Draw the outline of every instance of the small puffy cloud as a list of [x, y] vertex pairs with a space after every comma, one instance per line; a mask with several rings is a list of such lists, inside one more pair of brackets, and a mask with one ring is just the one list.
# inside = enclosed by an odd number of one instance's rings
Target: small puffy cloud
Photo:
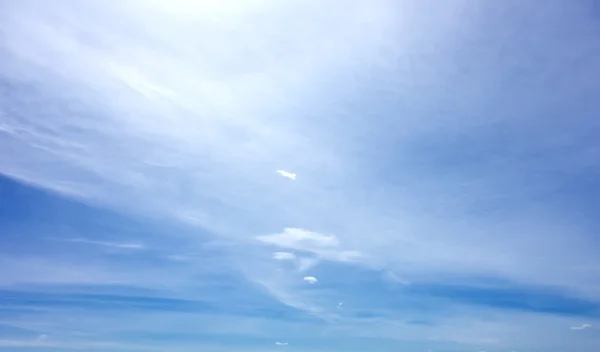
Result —
[[276, 172], [284, 177], [294, 180], [296, 179], [296, 175], [295, 173], [291, 173], [284, 170], [277, 170]]
[[311, 276], [307, 276], [303, 278], [303, 280], [311, 284], [313, 284], [317, 282], [318, 281], [315, 277]]
[[294, 253], [288, 252], [274, 252], [273, 255], [273, 259], [280, 260], [292, 260], [296, 259], [296, 255]]
[[286, 342], [280, 342], [279, 341], [275, 342], [276, 345], [281, 346], [286, 346], [289, 344]]
[[588, 324], [584, 324], [580, 326], [576, 326], [570, 327], [570, 329], [575, 330], [583, 330], [589, 328], [593, 327], [592, 326]]
[[337, 305], [338, 308], [342, 308], [344, 304], [342, 303], [344, 302], [339, 302]]

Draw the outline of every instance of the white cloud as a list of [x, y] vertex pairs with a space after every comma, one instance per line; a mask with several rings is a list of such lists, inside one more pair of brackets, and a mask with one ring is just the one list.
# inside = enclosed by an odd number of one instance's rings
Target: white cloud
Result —
[[273, 255], [273, 259], [280, 260], [292, 260], [296, 259], [296, 255], [294, 253], [288, 252], [274, 252]]
[[313, 284], [317, 282], [318, 282], [317, 278], [316, 278], [312, 276], [307, 276], [303, 278], [303, 280], [311, 284]]
[[275, 342], [276, 345], [281, 346], [286, 346], [289, 344], [286, 342], [280, 342], [279, 341]]
[[276, 172], [284, 177], [294, 180], [296, 180], [296, 175], [295, 173], [291, 173], [284, 170], [278, 170]]
[[319, 233], [297, 228], [285, 228], [283, 232], [277, 234], [258, 236], [257, 239], [265, 243], [272, 244], [285, 248], [312, 251], [324, 248], [333, 248], [338, 246], [339, 242], [335, 236], [325, 235]]
[[592, 326], [588, 324], [584, 324], [580, 326], [576, 326], [570, 327], [570, 329], [575, 330], [583, 330], [589, 328], [593, 327]]
[[332, 235], [325, 235], [320, 233], [298, 228], [285, 228], [283, 232], [269, 235], [257, 236], [258, 240], [264, 243], [278, 246], [282, 248], [291, 249], [312, 253], [313, 257], [300, 256], [298, 263], [301, 272], [317, 264], [320, 260], [324, 260], [344, 262], [358, 262], [365, 259], [360, 251], [350, 250], [345, 250], [340, 247], [340, 243], [337, 237]]

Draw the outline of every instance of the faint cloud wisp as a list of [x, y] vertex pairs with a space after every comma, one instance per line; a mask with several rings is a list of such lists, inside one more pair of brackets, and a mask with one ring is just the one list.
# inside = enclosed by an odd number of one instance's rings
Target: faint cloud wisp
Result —
[[48, 238], [52, 240], [68, 242], [88, 244], [109, 247], [124, 249], [140, 250], [147, 248], [143, 244], [135, 243], [124, 243], [108, 242], [92, 240], [82, 238], [60, 239], [54, 238]]
[[572, 330], [582, 330], [593, 327], [589, 324], [584, 324], [580, 326], [575, 326], [569, 328]]
[[292, 260], [296, 259], [296, 255], [294, 253], [286, 252], [276, 252], [274, 253], [273, 254], [273, 259], [280, 260]]

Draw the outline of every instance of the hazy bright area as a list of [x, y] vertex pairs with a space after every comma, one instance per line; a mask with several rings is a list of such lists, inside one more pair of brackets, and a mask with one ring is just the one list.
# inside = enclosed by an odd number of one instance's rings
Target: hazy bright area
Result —
[[0, 351], [61, 352], [65, 351], [274, 352], [600, 352], [600, 7], [598, 0], [388, 0], [0, 0]]

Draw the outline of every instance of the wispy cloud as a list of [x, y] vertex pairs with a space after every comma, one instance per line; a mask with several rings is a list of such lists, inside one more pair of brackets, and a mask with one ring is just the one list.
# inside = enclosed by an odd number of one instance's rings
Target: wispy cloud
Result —
[[283, 232], [275, 234], [258, 236], [257, 239], [264, 243], [274, 245], [282, 248], [298, 250], [315, 254], [321, 259], [346, 262], [358, 261], [364, 258], [360, 252], [353, 250], [344, 250], [340, 247], [340, 243], [337, 237], [332, 235], [326, 235], [298, 228], [285, 228]]
[[299, 249], [313, 251], [319, 248], [330, 248], [337, 247], [339, 243], [338, 239], [334, 236], [320, 234], [302, 229], [292, 228], [286, 228], [282, 233], [269, 235], [260, 236], [256, 237], [263, 242], [277, 245], [286, 248]]
[[275, 342], [276, 345], [281, 346], [286, 346], [289, 344], [286, 342], [280, 342], [279, 341]]
[[171, 255], [167, 255], [166, 258], [173, 261], [180, 262], [185, 262], [190, 260], [192, 259], [188, 256], [184, 255], [173, 254]]
[[405, 285], [409, 285], [411, 283], [406, 280], [404, 280], [396, 275], [395, 273], [391, 271], [387, 271], [384, 275], [384, 279], [392, 283]]
[[278, 170], [277, 173], [284, 177], [294, 180], [296, 180], [296, 175], [295, 173], [291, 173], [284, 170]]
[[33, 339], [26, 340], [24, 339], [19, 340], [13, 339], [15, 340], [5, 339], [0, 339], [0, 347], [28, 348], [36, 348], [34, 347], [42, 348], [61, 347], [49, 341], [49, 336], [45, 334], [41, 334]]
[[88, 244], [114, 248], [125, 249], [139, 250], [147, 248], [143, 244], [135, 243], [128, 243], [108, 242], [92, 240], [81, 238], [62, 239], [50, 238], [53, 240], [69, 242]]
[[580, 326], [574, 326], [570, 327], [570, 329], [575, 330], [583, 330], [589, 328], [593, 327], [592, 326], [588, 324], [584, 324]]
[[[61, 291], [109, 291], [118, 297], [142, 288], [171, 299], [184, 297], [203, 302], [219, 301], [240, 311], [264, 301], [260, 311], [282, 319], [253, 329], [256, 317], [223, 323], [226, 329], [245, 328], [242, 335], [263, 338], [256, 350], [299, 331], [313, 339], [334, 320], [332, 337], [368, 335], [378, 338], [425, 340], [433, 334], [445, 337], [436, 342], [471, 343], [475, 352], [487, 338], [500, 345], [518, 335], [554, 346], [560, 338], [577, 345], [578, 351], [597, 351], [594, 341], [567, 328], [583, 320], [597, 327], [596, 302], [600, 289], [596, 210], [599, 168], [597, 103], [600, 42], [593, 10], [587, 2], [552, 2], [542, 6], [533, 2], [511, 1], [491, 3], [369, 0], [328, 2], [291, 0], [211, 1], [162, 0], [117, 2], [57, 0], [43, 10], [35, 1], [4, 2], [0, 16], [0, 161], [0, 175], [33, 187], [24, 192], [2, 189], [1, 234], [12, 237], [0, 248], [0, 285]], [[195, 328], [183, 314], [169, 313], [175, 323], [168, 326], [143, 314], [120, 326], [107, 314], [92, 325], [93, 316], [64, 327], [118, 336], [131, 326], [152, 326], [156, 334]], [[104, 216], [80, 216], [84, 209], [109, 209], [142, 221], [163, 224], [167, 231], [126, 231], [126, 236], [106, 229]], [[65, 235], [67, 244], [43, 240], [47, 233], [85, 221], [85, 228]], [[232, 243], [214, 252], [200, 250], [205, 235]], [[49, 205], [55, 194], [85, 203], [68, 209]], [[29, 201], [16, 201], [38, 187], [51, 193]], [[233, 295], [247, 282], [258, 291], [238, 299]], [[53, 301], [54, 314], [42, 315], [45, 322], [58, 320], [61, 302]], [[418, 320], [410, 315], [430, 317], [428, 327], [403, 322]], [[61, 212], [73, 214], [61, 224], [48, 222]], [[101, 304], [127, 306], [120, 298], [112, 297]], [[319, 285], [309, 286], [305, 274], [320, 278]], [[31, 214], [37, 208], [45, 209], [46, 221]], [[528, 300], [533, 290], [540, 299], [535, 305]], [[290, 323], [290, 310], [304, 318]], [[516, 323], [526, 312], [529, 325]], [[233, 274], [237, 280], [219, 282]]]
[[[533, 111], [568, 111], [569, 96], [558, 87], [578, 86], [583, 97], [596, 87], [592, 84], [582, 86], [577, 83], [597, 66], [580, 51], [589, 44], [563, 42], [541, 47], [547, 33], [537, 27], [518, 40], [509, 40], [503, 26], [483, 26], [489, 17], [509, 24], [520, 20], [497, 15], [491, 5], [468, 17], [470, 5], [447, 4], [437, 9], [435, 20], [423, 16], [427, 7], [416, 2], [367, 1], [328, 7], [293, 2], [284, 6], [262, 1], [242, 2], [235, 6], [195, 5], [186, 11], [175, 11], [169, 2], [153, 1], [151, 6], [95, 3], [82, 8], [60, 0], [49, 13], [40, 14], [34, 5], [8, 7], [11, 20], [3, 21], [6, 59], [0, 72], [5, 88], [17, 92], [36, 86], [36, 94], [3, 94], [2, 144], [16, 156], [2, 163], [2, 174], [92, 203], [178, 219], [238, 240], [289, 224], [334, 234], [348, 251], [332, 253], [343, 260], [356, 259], [357, 250], [406, 276], [452, 271], [485, 272], [518, 279], [573, 286], [591, 292], [588, 274], [574, 268], [593, 260], [585, 228], [573, 217], [558, 217], [569, 204], [561, 202], [529, 202], [553, 191], [595, 160], [594, 146], [585, 142], [591, 117], [565, 126], [557, 116], [546, 130], [528, 128], [537, 125]], [[264, 175], [282, 165], [311, 174], [310, 184], [274, 186]], [[562, 28], [562, 4], [536, 15], [551, 28]], [[545, 71], [533, 60], [532, 50], [557, 52], [555, 65]], [[537, 73], [528, 83], [540, 89], [505, 88], [522, 71]], [[507, 149], [496, 149], [497, 125], [506, 126], [505, 135], [520, 142]], [[461, 32], [454, 42], [442, 39], [466, 21], [480, 30]], [[571, 246], [570, 265], [560, 265], [549, 259]], [[492, 39], [482, 48], [471, 35], [504, 39], [508, 49]], [[477, 70], [466, 72], [459, 67], [471, 67], [472, 50], [481, 50]], [[546, 235], [544, 247], [534, 245], [523, 232]], [[583, 27], [568, 26], [579, 40], [590, 40]], [[424, 43], [446, 43], [435, 56]], [[519, 100], [508, 107], [489, 96]], [[563, 84], [549, 85], [540, 82], [560, 75]], [[546, 100], [522, 98], [546, 90]], [[474, 159], [469, 168], [459, 168], [466, 155]], [[120, 28], [105, 25], [121, 19], [129, 25]], [[576, 67], [572, 75], [564, 75], [559, 67]], [[509, 59], [493, 55], [501, 45]], [[442, 104], [458, 114], [439, 114]], [[523, 4], [513, 10], [530, 13], [530, 5]], [[553, 267], [553, 275], [540, 275], [541, 268]], [[509, 210], [531, 204], [517, 215]], [[247, 30], [228, 31], [232, 23]], [[490, 90], [473, 89], [484, 81]], [[45, 107], [45, 119], [39, 119], [39, 107]], [[424, 93], [415, 87], [437, 87]], [[196, 23], [198, 31], [190, 31], [187, 24]], [[306, 118], [319, 110], [320, 119]], [[558, 55], [565, 52], [574, 53], [570, 59]], [[586, 62], [571, 66], [575, 57]], [[544, 252], [532, 259], [531, 250]], [[559, 177], [556, 170], [572, 170]], [[220, 45], [229, 42], [231, 53]], [[110, 49], [99, 43], [112, 42]], [[485, 231], [487, 241], [478, 240]]]
[[292, 260], [296, 259], [296, 255], [294, 253], [288, 252], [274, 252], [273, 255], [273, 259], [280, 260]]
[[43, 347], [41, 348], [48, 347], [55, 347], [55, 346], [51, 344], [46, 344], [38, 341], [34, 341], [14, 340], [0, 339], [0, 347], [26, 348], [39, 347]]

